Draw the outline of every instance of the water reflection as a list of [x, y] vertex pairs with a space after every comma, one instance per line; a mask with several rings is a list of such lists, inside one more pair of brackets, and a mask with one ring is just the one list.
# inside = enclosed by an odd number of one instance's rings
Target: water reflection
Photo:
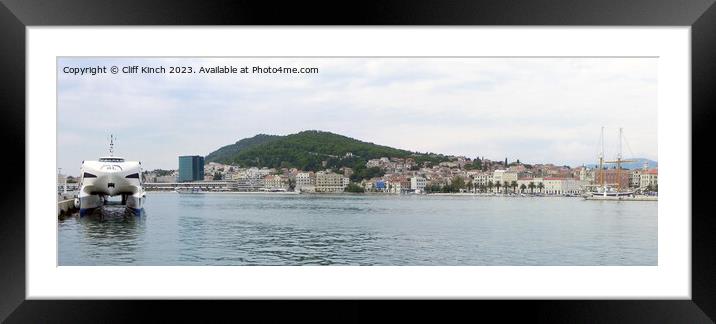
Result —
[[144, 239], [145, 222], [146, 212], [137, 213], [122, 206], [105, 206], [98, 209], [91, 214], [79, 218], [80, 230], [82, 234], [82, 240], [88, 244], [83, 245], [82, 254], [89, 259], [98, 258], [103, 258], [110, 254], [116, 262], [122, 263], [136, 261], [136, 254], [141, 250]]
[[249, 221], [238, 218], [229, 218], [217, 216], [207, 217], [206, 212], [199, 215], [191, 214], [180, 216], [178, 238], [180, 263], [227, 265], [283, 265], [287, 264], [300, 265], [368, 265], [377, 263], [374, 257], [378, 251], [380, 239], [378, 233], [355, 229], [332, 230], [311, 228], [296, 225], [274, 224], [257, 221]]

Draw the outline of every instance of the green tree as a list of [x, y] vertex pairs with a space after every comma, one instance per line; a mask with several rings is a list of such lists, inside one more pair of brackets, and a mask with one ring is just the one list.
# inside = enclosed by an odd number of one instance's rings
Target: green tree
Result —
[[500, 188], [502, 185], [500, 181], [496, 181], [495, 186], [497, 189], [498, 194], [500, 192]]
[[533, 193], [533, 192], [536, 187], [537, 186], [533, 183], [535, 182], [530, 182], [528, 186], [530, 190], [531, 193]]
[[520, 187], [521, 193], [525, 193], [524, 192], [527, 188], [527, 187], [524, 183], [520, 185]]
[[452, 192], [458, 192], [466, 187], [466, 184], [463, 178], [459, 176], [456, 176], [452, 178], [450, 186], [452, 187]]
[[513, 193], [516, 192], [516, 187], [517, 189], [518, 185], [516, 181], [511, 181], [510, 186], [512, 189]]
[[352, 183], [347, 184], [349, 185], [345, 188], [345, 192], [358, 193], [364, 193], [365, 191], [365, 189], [361, 186], [355, 183], [350, 182]]
[[296, 180], [292, 178], [289, 178], [288, 181], [289, 191], [293, 191], [295, 190]]
[[544, 190], [544, 185], [541, 181], [537, 186], [537, 189], [538, 187], [540, 194], [542, 191], [543, 188]]
[[222, 176], [221, 173], [217, 172], [215, 172], [213, 176], [213, 180], [222, 180]]
[[493, 186], [494, 188], [494, 184], [491, 180], [489, 181], [488, 182], [487, 187], [491, 193]]
[[441, 186], [439, 184], [435, 183], [431, 183], [430, 185], [427, 185], [425, 189], [427, 194], [428, 193], [441, 192], [442, 190]]
[[152, 171], [156, 176], [165, 176], [169, 175], [174, 171], [170, 170], [156, 169]]
[[471, 163], [465, 165], [465, 169], [468, 170], [477, 170], [482, 168], [482, 162], [479, 158], [475, 158]]

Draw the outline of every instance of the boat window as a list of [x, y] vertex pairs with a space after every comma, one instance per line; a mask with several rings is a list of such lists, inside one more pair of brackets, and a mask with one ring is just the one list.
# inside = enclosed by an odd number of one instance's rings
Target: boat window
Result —
[[93, 174], [85, 172], [84, 171], [83, 177], [86, 178], [96, 178], [97, 176]]
[[99, 161], [102, 162], [124, 162], [124, 159], [118, 158], [100, 158]]
[[138, 173], [135, 173], [128, 175], [124, 178], [137, 178], [137, 179], [139, 178], [139, 174]]

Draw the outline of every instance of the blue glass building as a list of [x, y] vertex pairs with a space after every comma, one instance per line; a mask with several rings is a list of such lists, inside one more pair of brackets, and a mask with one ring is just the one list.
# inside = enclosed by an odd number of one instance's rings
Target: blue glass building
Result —
[[179, 156], [179, 173], [178, 180], [179, 182], [198, 181], [202, 181], [204, 178], [204, 157], [200, 156]]

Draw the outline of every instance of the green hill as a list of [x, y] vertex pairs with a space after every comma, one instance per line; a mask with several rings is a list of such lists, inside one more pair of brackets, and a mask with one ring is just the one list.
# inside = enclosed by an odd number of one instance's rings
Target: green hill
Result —
[[[447, 156], [435, 154], [412, 152], [362, 141], [332, 133], [312, 130], [284, 136], [268, 135], [258, 135], [251, 138], [241, 140], [231, 145], [225, 146], [207, 156], [205, 160], [238, 165], [245, 167], [263, 167], [278, 168], [282, 167], [316, 171], [328, 168], [336, 169], [345, 166], [355, 169], [365, 169], [366, 160], [384, 157], [398, 157], [403, 158], [412, 157], [419, 163], [427, 161], [435, 163], [448, 160]], [[351, 153], [353, 157], [347, 157], [346, 153]], [[322, 165], [325, 160], [326, 166]]]
[[206, 162], [224, 162], [231, 161], [241, 150], [260, 144], [266, 143], [276, 139], [281, 138], [281, 136], [261, 134], [259, 134], [250, 138], [246, 138], [239, 141], [233, 144], [224, 146], [206, 156], [205, 158]]

